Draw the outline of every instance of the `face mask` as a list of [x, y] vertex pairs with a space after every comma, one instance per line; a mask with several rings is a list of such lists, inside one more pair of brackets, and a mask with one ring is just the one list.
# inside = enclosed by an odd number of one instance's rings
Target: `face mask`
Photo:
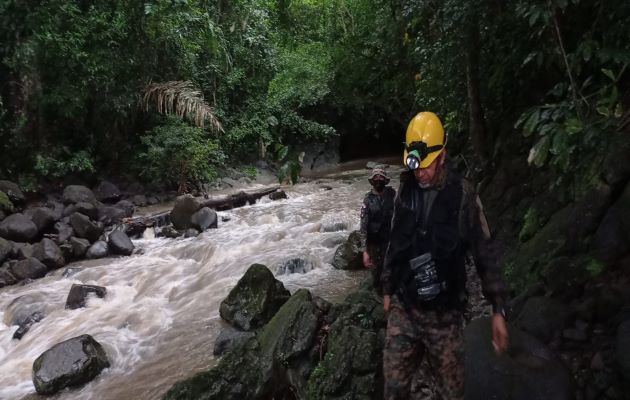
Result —
[[374, 181], [373, 185], [374, 189], [378, 192], [382, 192], [385, 186], [385, 182], [381, 181]]

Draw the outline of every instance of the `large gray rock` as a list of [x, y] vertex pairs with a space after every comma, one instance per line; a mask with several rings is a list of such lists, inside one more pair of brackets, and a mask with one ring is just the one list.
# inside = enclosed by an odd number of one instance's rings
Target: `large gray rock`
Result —
[[82, 202], [74, 204], [75, 209], [74, 211], [87, 216], [91, 219], [93, 220], [97, 220], [98, 218], [98, 209], [94, 204], [86, 202]]
[[[7, 286], [13, 285], [20, 280], [13, 274], [11, 266], [12, 263], [6, 262], [0, 266], [0, 288]], [[14, 265], [17, 262], [13, 262]]]
[[52, 229], [56, 221], [60, 216], [53, 210], [49, 208], [45, 207], [39, 207], [34, 210], [31, 217], [33, 222], [37, 228], [40, 233], [46, 233]]
[[170, 220], [176, 230], [184, 230], [190, 228], [192, 224], [191, 216], [202, 208], [201, 203], [193, 197], [189, 195], [185, 195], [177, 198], [173, 209], [170, 214]]
[[33, 257], [37, 259], [47, 266], [50, 269], [55, 269], [63, 267], [66, 263], [63, 255], [59, 247], [50, 239], [44, 238], [42, 241], [33, 246]]
[[119, 230], [114, 230], [109, 236], [109, 249], [111, 253], [121, 255], [131, 255], [135, 247], [129, 237], [124, 232]]
[[0, 215], [0, 220], [2, 220], [6, 218], [6, 214], [10, 214], [14, 212], [15, 210], [13, 203], [11, 202], [9, 198], [4, 192], [0, 191], [0, 213], [2, 213], [1, 217]]
[[107, 181], [102, 181], [99, 185], [94, 191], [94, 193], [97, 199], [102, 202], [112, 203], [120, 200], [122, 194], [118, 187], [112, 183]]
[[63, 222], [59, 221], [59, 222], [55, 223], [54, 228], [58, 235], [58, 241], [59, 243], [63, 243], [69, 240], [74, 234], [74, 232], [73, 228], [69, 225]]
[[132, 217], [133, 214], [135, 210], [135, 208], [134, 204], [127, 200], [122, 200], [117, 203], [113, 206], [124, 211], [125, 213], [125, 217]]
[[0, 238], [0, 265], [11, 253], [13, 249], [12, 243], [2, 238]]
[[506, 399], [515, 400], [573, 400], [575, 391], [571, 374], [560, 360], [554, 356], [548, 348], [531, 336], [515, 328], [509, 328], [510, 340], [510, 347], [507, 354], [499, 357], [495, 354], [491, 341], [491, 324], [489, 318], [482, 318], [472, 322], [465, 330], [466, 368], [466, 400]]
[[12, 182], [4, 180], [0, 180], [0, 191], [5, 193], [13, 204], [19, 205], [24, 203], [25, 197], [23, 193], [20, 189], [18, 185]]
[[45, 265], [35, 258], [31, 258], [33, 257], [27, 259], [18, 261], [18, 262], [12, 265], [11, 270], [14, 276], [20, 280], [27, 279], [36, 279], [45, 276], [48, 271], [48, 269]]
[[34, 362], [32, 376], [37, 393], [49, 395], [56, 393], [64, 388], [82, 385], [92, 380], [104, 369], [110, 366], [106, 353], [100, 344], [89, 335], [82, 335], [57, 344], [38, 357]]
[[92, 204], [96, 204], [97, 200], [93, 192], [88, 188], [84, 186], [78, 185], [70, 185], [65, 188], [63, 192], [62, 198], [64, 204], [74, 204], [83, 202]]
[[349, 236], [346, 242], [339, 246], [336, 250], [333, 259], [332, 264], [335, 268], [345, 270], [354, 270], [363, 268], [362, 252], [360, 240], [360, 235], [359, 231], [353, 231]]
[[16, 213], [9, 216], [0, 223], [0, 237], [18, 242], [32, 242], [38, 237], [38, 229], [37, 227], [30, 217], [20, 213]]
[[311, 374], [314, 365], [311, 350], [316, 340], [319, 312], [309, 292], [301, 288], [284, 304], [273, 318], [257, 337], [253, 337], [235, 347], [222, 358], [217, 367], [174, 385], [163, 398], [168, 400], [183, 399], [230, 400], [256, 400], [296, 398], [305, 398], [306, 377]]
[[382, 353], [384, 342], [384, 330], [386, 322], [381, 299], [372, 291], [363, 289], [348, 296], [341, 305], [336, 306], [330, 314], [338, 315], [330, 327], [327, 339], [326, 354], [308, 380], [308, 394], [313, 398], [328, 400], [345, 398], [364, 399], [378, 399], [382, 389]]
[[222, 329], [218, 337], [215, 341], [213, 352], [214, 356], [221, 356], [228, 352], [232, 351], [245, 344], [251, 338], [256, 337], [254, 332], [241, 331], [229, 326]]
[[73, 257], [77, 259], [83, 258], [90, 246], [90, 242], [86, 239], [71, 237], [70, 242], [72, 249]]
[[545, 297], [533, 297], [527, 300], [522, 310], [517, 319], [516, 324], [524, 331], [544, 342], [548, 342], [555, 336], [560, 334], [566, 326], [570, 317], [570, 311], [567, 306], [558, 301]]
[[17, 258], [21, 260], [29, 258], [33, 256], [33, 247], [31, 244], [25, 243], [14, 243], [13, 248], [14, 251]]
[[146, 196], [142, 195], [136, 195], [132, 197], [132, 201], [135, 206], [142, 207], [146, 206], [148, 201], [147, 200]]
[[99, 240], [90, 246], [86, 252], [86, 257], [89, 259], [97, 259], [107, 257], [108, 253], [108, 246], [106, 242]]
[[104, 224], [107, 225], [117, 224], [123, 221], [123, 219], [127, 217], [127, 212], [123, 209], [111, 206], [103, 206], [98, 209], [98, 220]]
[[207, 207], [202, 208], [191, 216], [191, 224], [193, 228], [197, 229], [202, 232], [210, 228], [217, 228], [217, 215], [215, 211]]
[[616, 357], [620, 372], [628, 383], [630, 380], [630, 310], [628, 310], [628, 314], [623, 322], [618, 326], [616, 341]]
[[81, 308], [86, 306], [87, 298], [89, 294], [93, 294], [100, 298], [104, 298], [107, 293], [106, 287], [91, 285], [73, 284], [69, 292], [66, 302], [65, 309], [76, 309]]
[[240, 329], [248, 331], [259, 328], [266, 324], [290, 297], [290, 292], [286, 290], [281, 282], [275, 279], [272, 273], [266, 266], [259, 264], [253, 264], [230, 292], [228, 296], [220, 305], [220, 314], [223, 319]]
[[94, 242], [99, 239], [103, 232], [103, 228], [97, 224], [93, 222], [86, 216], [79, 213], [75, 213], [70, 216], [70, 223], [74, 231], [78, 237], [87, 238], [90, 242]]

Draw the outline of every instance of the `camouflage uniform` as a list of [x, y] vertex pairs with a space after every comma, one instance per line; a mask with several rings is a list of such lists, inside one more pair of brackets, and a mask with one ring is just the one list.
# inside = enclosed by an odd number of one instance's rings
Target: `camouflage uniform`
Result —
[[[445, 171], [440, 184], [433, 188], [422, 189], [416, 182], [412, 171], [401, 174], [401, 185], [396, 198], [389, 245], [385, 259], [381, 280], [384, 294], [391, 296], [384, 354], [384, 375], [385, 381], [384, 396], [385, 400], [406, 399], [410, 398], [411, 380], [423, 357], [427, 356], [437, 383], [439, 395], [444, 400], [463, 400], [464, 392], [463, 335], [466, 275], [465, 258], [468, 251], [472, 253], [482, 284], [484, 295], [491, 300], [495, 311], [502, 309], [507, 293], [507, 289], [493, 251], [488, 226], [482, 211], [481, 203], [469, 184], [454, 172]], [[423, 303], [413, 298], [413, 277], [410, 277], [409, 260], [429, 251], [436, 261], [439, 276], [444, 282], [445, 289], [435, 300]]]
[[372, 190], [365, 195], [361, 211], [360, 235], [361, 241], [361, 247], [367, 251], [374, 266], [373, 269], [374, 282], [378, 292], [380, 293], [380, 278], [385, 255], [389, 239], [389, 233], [394, 204], [395, 190], [387, 185], [379, 195]]

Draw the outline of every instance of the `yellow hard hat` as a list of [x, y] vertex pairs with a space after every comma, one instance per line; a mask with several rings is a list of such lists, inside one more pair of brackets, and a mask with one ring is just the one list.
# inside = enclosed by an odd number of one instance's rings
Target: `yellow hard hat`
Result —
[[405, 148], [403, 156], [403, 163], [411, 170], [428, 167], [444, 150], [446, 139], [443, 126], [437, 115], [431, 112], [419, 112], [411, 121], [407, 129], [406, 134]]

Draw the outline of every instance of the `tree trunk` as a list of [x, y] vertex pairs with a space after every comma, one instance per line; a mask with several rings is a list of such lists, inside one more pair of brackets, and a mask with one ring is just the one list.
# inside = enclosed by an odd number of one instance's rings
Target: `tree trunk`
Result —
[[480, 158], [482, 162], [487, 160], [489, 154], [488, 149], [489, 143], [481, 99], [479, 73], [479, 33], [478, 29], [477, 15], [473, 13], [470, 18], [466, 35], [466, 67], [467, 89], [468, 121], [470, 138], [476, 155]]

